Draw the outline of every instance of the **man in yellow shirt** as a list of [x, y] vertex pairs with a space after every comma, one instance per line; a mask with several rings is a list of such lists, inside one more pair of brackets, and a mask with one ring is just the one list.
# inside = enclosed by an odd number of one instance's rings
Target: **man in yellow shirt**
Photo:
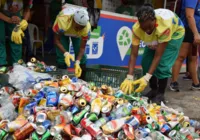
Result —
[[[169, 10], [165, 9], [156, 9], [155, 11], [151, 5], [148, 4], [141, 7], [137, 13], [138, 21], [134, 24], [133, 28], [133, 32], [132, 49], [129, 64], [129, 71], [127, 77], [121, 85], [121, 89], [127, 93], [130, 93], [134, 91], [134, 85], [139, 84], [139, 87], [134, 92], [142, 92], [145, 88], [150, 81], [151, 91], [145, 95], [154, 102], [159, 103], [164, 100], [164, 95], [167, 84], [168, 77], [171, 77], [171, 69], [178, 55], [179, 50], [182, 43], [185, 31], [184, 27], [182, 22], [176, 14]], [[140, 40], [143, 40], [146, 45], [144, 52], [142, 61], [142, 65], [144, 76], [138, 80], [134, 81], [133, 73], [137, 55], [138, 55], [138, 52]]]
[[[7, 33], [9, 37], [9, 41], [11, 58], [11, 64], [16, 63], [22, 56], [22, 38], [24, 35], [23, 31], [27, 28], [28, 24], [27, 20], [29, 19], [30, 13], [30, 9], [32, 6], [32, 1], [34, 0], [1, 0], [0, 3], [0, 32], [1, 30], [0, 37], [0, 66], [5, 65], [7, 65], [6, 56], [6, 43], [5, 45], [6, 40], [5, 38], [6, 34], [4, 33]], [[17, 26], [18, 27], [16, 31], [16, 24]], [[23, 13], [23, 18], [22, 16]]]
[[57, 47], [56, 46], [57, 63], [59, 68], [63, 68], [70, 67], [71, 62], [69, 61], [74, 61], [74, 59], [72, 55], [70, 55], [68, 51], [69, 51], [70, 39], [71, 38], [74, 50], [75, 56], [76, 61], [74, 66], [75, 68], [75, 76], [80, 78], [84, 80], [85, 78], [86, 57], [85, 52], [85, 47], [90, 34], [91, 25], [90, 25], [87, 11], [84, 9], [79, 9], [71, 7], [65, 7], [58, 15], [55, 21], [53, 28], [53, 30], [55, 34], [54, 38], [54, 42]]

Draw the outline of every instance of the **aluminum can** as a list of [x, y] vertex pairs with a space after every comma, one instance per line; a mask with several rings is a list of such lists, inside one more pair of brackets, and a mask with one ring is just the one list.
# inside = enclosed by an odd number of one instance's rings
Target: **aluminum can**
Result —
[[34, 108], [37, 104], [37, 102], [32, 102], [28, 104], [24, 107], [24, 111], [23, 111], [25, 116], [29, 116], [35, 112], [33, 110]]
[[27, 123], [28, 123], [28, 119], [27, 121], [26, 118], [21, 117], [20, 119], [20, 116], [17, 116], [19, 117], [15, 120], [11, 122], [7, 123], [6, 127], [5, 128], [6, 131], [9, 132], [13, 132], [20, 128]]
[[139, 119], [140, 121], [140, 116], [138, 115], [136, 116], [134, 116], [130, 119], [125, 122], [127, 124], [131, 126], [135, 129], [139, 127], [140, 123]]
[[72, 112], [73, 115], [79, 112], [80, 110], [77, 106], [73, 105], [72, 107], [71, 105], [70, 112]]
[[43, 123], [47, 118], [47, 117], [46, 113], [42, 112], [38, 112], [36, 115], [36, 122], [39, 123]]
[[101, 129], [98, 127], [88, 119], [86, 118], [85, 118], [81, 120], [81, 126], [87, 130], [92, 136], [96, 138], [97, 137], [103, 133]]
[[47, 99], [46, 106], [51, 106], [52, 107], [53, 106], [57, 106], [58, 104], [58, 94], [56, 92], [52, 91], [50, 92], [48, 92], [46, 98]]
[[161, 131], [160, 129], [161, 133], [165, 134], [171, 131], [171, 127], [167, 124], [164, 124], [161, 129]]
[[0, 140], [3, 140], [6, 135], [8, 134], [5, 130], [1, 129], [0, 130]]
[[35, 130], [36, 126], [32, 123], [28, 123], [30, 122], [27, 123], [19, 129], [14, 132], [13, 137], [15, 140], [23, 140], [27, 137]]

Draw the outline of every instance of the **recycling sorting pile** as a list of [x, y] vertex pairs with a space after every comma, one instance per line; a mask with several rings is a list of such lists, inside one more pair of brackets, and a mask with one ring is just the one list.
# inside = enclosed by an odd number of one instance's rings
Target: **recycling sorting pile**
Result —
[[39, 62], [36, 58], [32, 57], [34, 58], [31, 58], [30, 63], [29, 61], [26, 65], [22, 59], [18, 61], [18, 64], [25, 66], [34, 71], [39, 72], [47, 72], [56, 71], [56, 67], [54, 66], [47, 66], [44, 62], [40, 61]]
[[[100, 140], [114, 140], [116, 139], [123, 140], [127, 139], [132, 140], [196, 140], [200, 140], [200, 122], [190, 119], [181, 112], [168, 107], [161, 103], [161, 105], [151, 104], [147, 103], [147, 98], [143, 97], [136, 97], [133, 95], [128, 95], [117, 89], [104, 85], [100, 87], [96, 87], [94, 83], [88, 83], [79, 79], [75, 78], [70, 79], [66, 74], [59, 79], [52, 77], [37, 79], [23, 89], [20, 85], [17, 89], [12, 87], [2, 87], [0, 90], [0, 101], [1, 105], [0, 110], [0, 140], [11, 140], [9, 139], [22, 140], [29, 139], [31, 140], [66, 139], [81, 140], [91, 140], [95, 139]], [[14, 68], [13, 73], [16, 72]]]
[[[26, 65], [22, 59], [19, 60], [18, 63], [19, 64], [23, 66], [27, 67], [32, 70], [36, 72], [42, 72], [40, 73], [49, 72], [56, 71], [56, 67], [54, 66], [50, 66], [46, 65], [43, 61], [39, 61], [35, 58], [33, 58], [35, 57], [31, 58], [30, 63], [29, 61]], [[5, 66], [1, 66], [3, 67], [0, 67], [0, 74], [6, 73], [9, 69]]]

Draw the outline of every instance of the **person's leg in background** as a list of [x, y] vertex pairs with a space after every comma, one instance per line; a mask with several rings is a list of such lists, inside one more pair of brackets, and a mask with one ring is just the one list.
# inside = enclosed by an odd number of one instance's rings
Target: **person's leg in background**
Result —
[[[76, 59], [79, 53], [80, 48], [81, 38], [71, 37], [72, 42], [74, 50], [75, 55], [75, 59]], [[80, 66], [82, 70], [82, 73], [80, 78], [79, 76], [80, 79], [85, 80], [86, 76], [86, 68], [87, 58], [86, 54], [84, 54], [80, 62]]]
[[[11, 41], [11, 35], [13, 30], [16, 26], [16, 24], [12, 24], [6, 23], [7, 34], [9, 38], [10, 52], [11, 57], [10, 61], [11, 60], [10, 64], [13, 65], [13, 64], [18, 62], [18, 60], [22, 59], [22, 44], [15, 44], [15, 43]], [[17, 13], [16, 16], [17, 16], [21, 19], [20, 13]]]
[[198, 46], [198, 77], [200, 81], [200, 46]]
[[[57, 67], [61, 69], [67, 69], [67, 65], [65, 64], [65, 60], [64, 55], [57, 46], [55, 46], [56, 48], [56, 57]], [[62, 35], [61, 38], [61, 42], [63, 46], [66, 50], [67, 51], [69, 51], [69, 47], [70, 43], [69, 38], [70, 37]]]
[[186, 61], [186, 72], [184, 77], [183, 75], [183, 79], [186, 80], [191, 80], [191, 77], [189, 73], [189, 58], [187, 56]]
[[[197, 60], [197, 50], [194, 46], [193, 48], [193, 43], [194, 37], [193, 39], [193, 34], [190, 28], [188, 27], [189, 28], [185, 28], [185, 35], [183, 43], [180, 50], [179, 55], [173, 67], [172, 72], [172, 80], [170, 84], [170, 89], [173, 91], [179, 91], [179, 87], [178, 82], [177, 82], [180, 71], [182, 64], [186, 57], [188, 57], [188, 69], [190, 73], [191, 71], [190, 75], [192, 78], [193, 82], [192, 87], [194, 89], [196, 89], [200, 88], [199, 82], [196, 74], [194, 73], [197, 73], [196, 66]], [[193, 57], [193, 55], [196, 55], [196, 56]]]
[[[191, 46], [193, 42], [193, 34], [189, 27], [188, 27], [186, 28], [185, 29], [185, 36], [181, 47], [179, 53], [177, 60], [176, 60], [174, 65], [172, 69], [172, 78], [169, 88], [171, 89], [169, 90], [175, 91], [179, 91], [179, 85], [177, 81], [178, 81], [179, 74], [183, 63], [186, 58], [188, 57], [189, 53], [189, 49], [191, 49]], [[186, 67], [188, 70], [189, 66], [188, 68], [188, 62], [187, 64], [188, 58], [186, 61]]]
[[1, 30], [0, 37], [0, 67], [6, 65], [7, 65], [6, 56], [6, 45], [5, 30], [5, 22], [1, 20], [0, 21], [0, 32]]
[[191, 47], [191, 43], [189, 43], [183, 42], [179, 52], [178, 58], [177, 58], [173, 67], [172, 68], [172, 80], [170, 84], [170, 90], [175, 91], [179, 91], [179, 85], [177, 81], [178, 81], [178, 77], [179, 77], [180, 70], [184, 61], [188, 55], [189, 51], [189, 50]]
[[192, 89], [200, 90], [198, 89], [200, 89], [200, 85], [197, 73], [197, 46], [192, 46], [192, 49], [189, 50], [189, 72], [191, 76], [193, 82], [192, 85]]

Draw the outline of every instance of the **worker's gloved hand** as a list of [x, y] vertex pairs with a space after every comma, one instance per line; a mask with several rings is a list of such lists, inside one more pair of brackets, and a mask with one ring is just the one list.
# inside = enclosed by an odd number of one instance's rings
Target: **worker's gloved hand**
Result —
[[138, 85], [139, 83], [139, 87], [134, 91], [137, 92], [142, 92], [146, 87], [148, 83], [152, 76], [151, 74], [147, 73], [146, 74], [146, 75], [139, 79], [133, 82], [134, 85]]
[[11, 41], [12, 41], [16, 44], [22, 44], [22, 38], [24, 37], [24, 33], [20, 28], [16, 30], [14, 29], [13, 29], [11, 37]]
[[28, 22], [27, 21], [23, 19], [19, 24], [20, 24], [20, 27], [23, 31], [27, 29], [26, 28], [28, 27]]
[[68, 53], [70, 52], [66, 52], [64, 53], [65, 61], [66, 64], [69, 68], [71, 64], [70, 60], [73, 61], [74, 61], [74, 57], [70, 54]]
[[134, 90], [133, 79], [134, 79], [133, 75], [127, 75], [127, 77], [123, 82], [120, 87], [120, 88], [124, 93], [131, 94]]
[[78, 60], [77, 59], [74, 66], [75, 70], [75, 76], [79, 78], [81, 76], [82, 72], [82, 70], [80, 66], [80, 61]]

